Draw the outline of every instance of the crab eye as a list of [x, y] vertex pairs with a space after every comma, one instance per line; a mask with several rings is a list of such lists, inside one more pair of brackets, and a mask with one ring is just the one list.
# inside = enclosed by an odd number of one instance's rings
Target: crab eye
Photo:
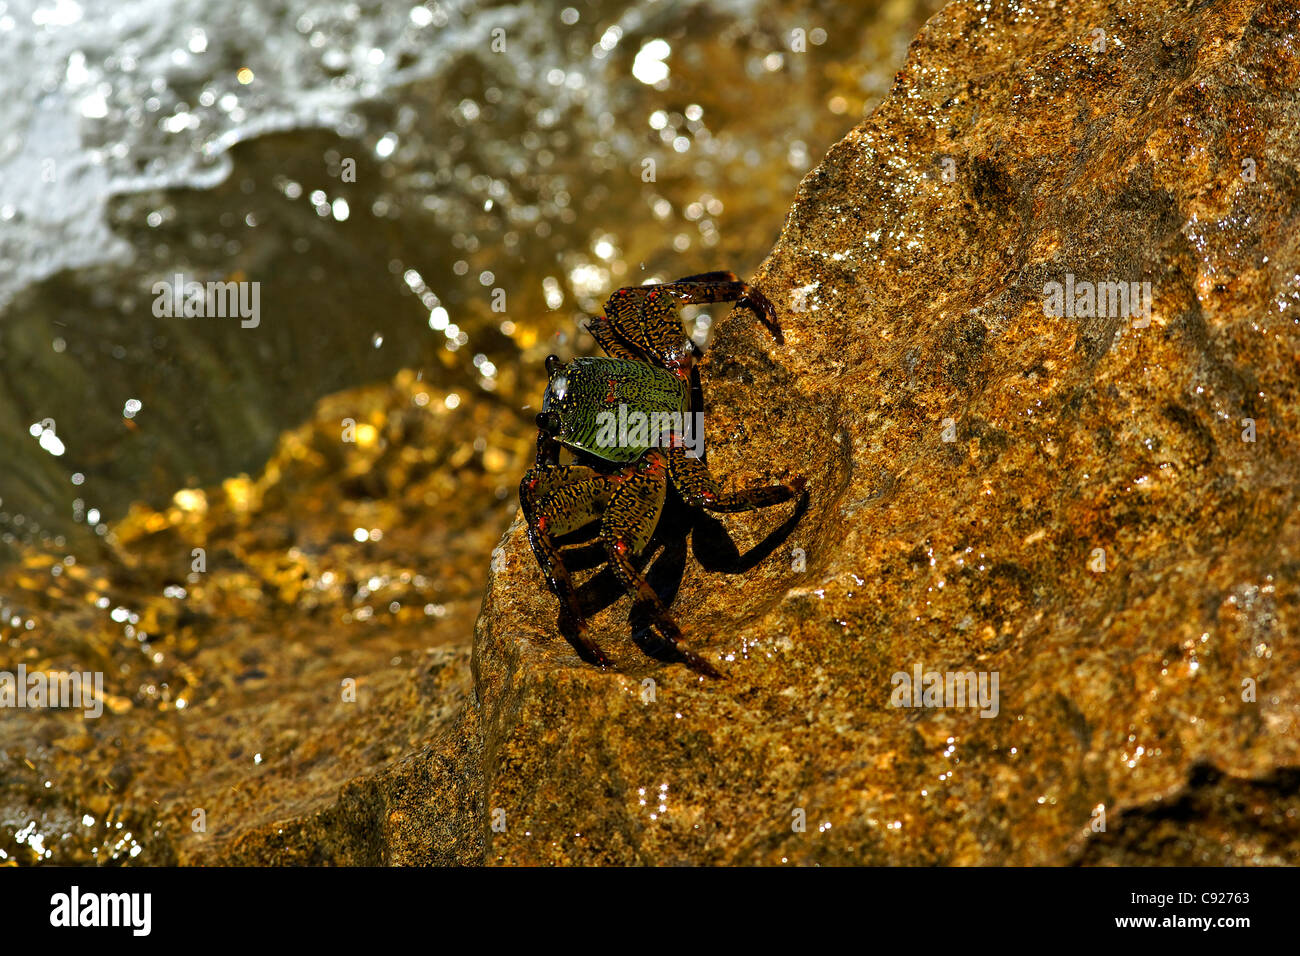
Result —
[[568, 381], [566, 375], [560, 374], [551, 379], [546, 390], [543, 395], [542, 408], [543, 412], [549, 411], [553, 402], [562, 402], [567, 394]]

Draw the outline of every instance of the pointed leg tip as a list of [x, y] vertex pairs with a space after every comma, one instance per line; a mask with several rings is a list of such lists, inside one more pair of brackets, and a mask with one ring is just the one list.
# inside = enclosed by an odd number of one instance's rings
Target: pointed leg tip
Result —
[[585, 659], [586, 663], [599, 668], [603, 671], [607, 671], [616, 670], [615, 663], [611, 658], [593, 645], [587, 649], [587, 654], [580, 653], [579, 656]]
[[769, 299], [757, 288], [747, 285], [745, 293], [737, 303], [750, 309], [769, 331], [778, 344], [784, 345], [785, 341], [775, 308]]
[[697, 673], [715, 679], [726, 680], [725, 674], [713, 666], [710, 662], [693, 651], [682, 652], [682, 657], [688, 668]]

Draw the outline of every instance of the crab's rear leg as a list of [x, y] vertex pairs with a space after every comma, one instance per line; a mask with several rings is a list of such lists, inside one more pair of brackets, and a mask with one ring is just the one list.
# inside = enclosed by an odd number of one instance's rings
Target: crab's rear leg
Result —
[[667, 460], [661, 452], [654, 449], [622, 473], [618, 488], [611, 497], [602, 522], [601, 537], [605, 545], [611, 569], [627, 591], [649, 612], [652, 623], [691, 669], [711, 677], [722, 677], [721, 673], [685, 643], [681, 631], [655, 590], [633, 565], [632, 558], [646, 547], [662, 512], [667, 488]]
[[686, 502], [713, 512], [726, 513], [744, 512], [772, 506], [794, 499], [805, 491], [806, 479], [802, 476], [796, 476], [777, 484], [753, 487], [732, 492], [725, 492], [702, 460], [689, 454], [679, 442], [674, 442], [666, 451], [671, 481]]
[[556, 538], [598, 520], [611, 492], [611, 479], [583, 466], [540, 464], [525, 474], [518, 491], [527, 523], [530, 545], [552, 591], [561, 602], [561, 615], [568, 627], [561, 628], [565, 636], [584, 659], [601, 666], [609, 666], [611, 661], [589, 636], [575, 584], [563, 558], [565, 547], [557, 544]]

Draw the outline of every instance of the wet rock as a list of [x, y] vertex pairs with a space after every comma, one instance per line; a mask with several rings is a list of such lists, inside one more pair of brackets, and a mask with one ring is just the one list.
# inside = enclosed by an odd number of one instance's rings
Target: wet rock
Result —
[[[736, 553], [759, 547], [793, 507], [722, 518], [735, 552], [715, 523], [695, 527], [672, 609], [692, 641], [729, 676], [721, 683], [648, 660], [628, 638], [626, 599], [595, 614], [592, 633], [618, 659], [619, 674], [586, 667], [557, 633], [556, 612], [517, 521], [483, 602], [474, 656], [482, 729], [486, 811], [501, 810], [506, 830], [486, 833], [488, 861], [507, 863], [1277, 863], [1298, 858], [1295, 769], [1300, 741], [1296, 624], [1300, 255], [1295, 236], [1300, 14], [1286, 2], [1162, 3], [1090, 2], [1034, 8], [954, 2], [924, 27], [883, 106], [838, 144], [802, 184], [780, 240], [755, 279], [782, 308], [787, 345], [774, 347], [743, 311], [722, 323], [704, 372], [710, 464], [732, 487], [804, 472], [812, 499], [793, 531], [753, 567], [736, 572]], [[971, 707], [897, 707], [898, 674], [998, 675], [996, 714]]]
[[[721, 321], [704, 369], [709, 465], [732, 488], [799, 472], [809, 478], [809, 502], [714, 520], [679, 511], [665, 523], [648, 568], [694, 645], [728, 675], [714, 682], [644, 654], [630, 636], [629, 603], [598, 570], [584, 590], [595, 638], [618, 664], [609, 672], [582, 663], [564, 638], [518, 517], [487, 561], [515, 506], [495, 491], [523, 471], [530, 438], [515, 420], [486, 404], [421, 419], [408, 376], [352, 414], [385, 441], [338, 453], [336, 406], [280, 450], [264, 476], [132, 515], [121, 530], [122, 573], [68, 572], [27, 615], [62, 619], [68, 643], [44, 646], [40, 665], [64, 668], [101, 595], [127, 596], [163, 643], [165, 688], [143, 708], [138, 689], [152, 672], [105, 637], [113, 718], [91, 728], [56, 718], [0, 725], [4, 827], [40, 816], [48, 832], [94, 830], [59, 846], [64, 861], [97, 847], [121, 857], [111, 823], [126, 814], [148, 861], [267, 863], [1277, 863], [1297, 860], [1297, 507], [1300, 254], [1291, 226], [1299, 195], [1297, 11], [1279, 2], [1082, 2], [1046, 8], [954, 2], [921, 30], [888, 98], [803, 181], [779, 241], [754, 279], [781, 309], [786, 343], [777, 347], [744, 310]], [[411, 563], [412, 552], [455, 582], [443, 619], [420, 614], [357, 628], [358, 588]], [[984, 706], [914, 706], [900, 679], [929, 674], [971, 674], [991, 696]], [[165, 568], [207, 541], [216, 570], [183, 606], [150, 597]], [[389, 642], [396, 662], [361, 681], [364, 721], [336, 705], [338, 681], [374, 655], [348, 656], [354, 641]], [[37, 556], [7, 581], [9, 593], [38, 594], [52, 567]], [[339, 544], [360, 527], [400, 528], [372, 545], [363, 568]], [[480, 574], [491, 564], [471, 652], [464, 643]], [[208, 835], [187, 832], [194, 806], [209, 806]], [[410, 580], [398, 604], [418, 607], [432, 597]], [[477, 430], [499, 435], [485, 452], [457, 440]], [[266, 744], [266, 769], [251, 771], [251, 744]], [[289, 639], [295, 655], [271, 654], [270, 641]], [[182, 690], [196, 706], [176, 715]]]
[[[523, 417], [492, 403], [467, 403], [460, 392], [435, 391], [407, 370], [391, 382], [337, 393], [319, 402], [310, 421], [285, 433], [260, 475], [231, 478], [218, 487], [182, 489], [165, 510], [139, 505], [105, 537], [117, 560], [92, 564], [36, 551], [0, 576], [0, 672], [101, 672], [104, 713], [87, 719], [80, 709], [4, 709], [0, 728], [0, 858], [27, 863], [323, 863], [464, 862], [473, 838], [437, 836], [474, 795], [472, 716], [464, 708], [472, 689], [468, 636], [479, 608], [485, 560], [516, 507], [511, 498], [534, 439]], [[399, 796], [412, 799], [415, 808], [389, 808]]]

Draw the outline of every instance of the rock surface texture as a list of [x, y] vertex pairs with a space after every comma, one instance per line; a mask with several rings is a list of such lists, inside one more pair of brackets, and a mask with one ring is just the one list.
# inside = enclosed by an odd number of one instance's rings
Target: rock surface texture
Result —
[[[356, 487], [356, 501], [392, 499], [411, 532], [369, 544], [373, 569], [325, 577], [319, 547], [289, 552], [259, 509], [277, 508], [274, 475], [210, 511], [266, 539], [230, 557], [255, 570], [202, 585], [204, 600], [243, 600], [249, 615], [273, 596], [322, 678], [299, 691], [301, 707], [330, 705], [307, 737], [279, 740], [262, 789], [222, 770], [232, 730], [214, 725], [179, 742], [159, 723], [156, 747], [203, 763], [204, 773], [136, 767], [129, 717], [116, 741], [87, 739], [84, 750], [159, 816], [135, 821], [152, 859], [185, 863], [834, 864], [1293, 863], [1300, 859], [1300, 648], [1296, 644], [1300, 461], [1300, 14], [1292, 0], [954, 2], [923, 27], [887, 100], [835, 147], [801, 185], [780, 239], [754, 279], [780, 310], [786, 343], [777, 346], [744, 309], [722, 320], [702, 370], [710, 467], [731, 488], [805, 474], [808, 501], [741, 515], [667, 520], [648, 567], [694, 646], [727, 674], [718, 682], [646, 656], [630, 638], [629, 605], [601, 569], [585, 589], [594, 637], [619, 665], [606, 672], [583, 663], [557, 630], [557, 611], [516, 517], [489, 563], [485, 553], [515, 504], [500, 490], [525, 468], [532, 437], [507, 422], [499, 445], [466, 454], [476, 510], [456, 505], [457, 482], [436, 483], [406, 444], [435, 447], [447, 407], [399, 429], [377, 410], [369, 456], [339, 470], [309, 429], [277, 459], [277, 469], [321, 469]], [[303, 586], [323, 608], [351, 606], [372, 575], [391, 587], [402, 627], [432, 629], [424, 656], [408, 654], [361, 688], [366, 721], [333, 703], [350, 667], [297, 611]], [[432, 599], [399, 573], [404, 552], [421, 546], [430, 564], [450, 548], [461, 571], [491, 567], [470, 653], [464, 642], [473, 608], [450, 602], [439, 621], [413, 610]], [[899, 675], [972, 673], [998, 696], [986, 706], [900, 706]], [[129, 541], [175, 554], [214, 539], [204, 517], [178, 504], [173, 513], [135, 515]], [[340, 554], [371, 506], [357, 503], [325, 528]], [[215, 664], [193, 680], [241, 701], [250, 689]], [[360, 775], [337, 791], [342, 754], [360, 755]], [[214, 823], [202, 839], [187, 831], [198, 799]], [[392, 408], [410, 408], [415, 383], [395, 382]], [[386, 627], [366, 616], [357, 639], [383, 641]], [[322, 410], [320, 428], [333, 430], [352, 405]], [[430, 501], [451, 532], [427, 538]], [[50, 816], [33, 769], [30, 811]], [[260, 727], [277, 727], [275, 714], [250, 710]], [[204, 617], [180, 633], [216, 633]], [[248, 681], [268, 677], [250, 657]]]
[[[742, 311], [723, 323], [704, 369], [711, 467], [737, 485], [796, 470], [809, 476], [812, 500], [793, 532], [751, 570], [712, 574], [699, 527], [673, 610], [696, 645], [728, 672], [727, 682], [703, 682], [680, 666], [649, 668], [626, 635], [626, 601], [597, 617], [595, 632], [628, 669], [620, 675], [583, 666], [555, 632], [556, 610], [516, 523], [479, 617], [474, 659], [483, 746], [484, 811], [505, 810], [506, 832], [484, 831], [488, 861], [511, 863], [1275, 863], [1300, 860], [1300, 693], [1295, 640], [1300, 523], [1297, 511], [1300, 150], [1300, 14], [1290, 2], [952, 3], [923, 28], [886, 102], [839, 144], [803, 182], [781, 238], [755, 279], [782, 308], [787, 344], [775, 347]], [[922, 671], [998, 674], [997, 716], [971, 708], [895, 708], [895, 674]], [[739, 551], [757, 546], [791, 509], [724, 518]], [[1115, 283], [1135, 284], [1130, 316], [1117, 299]]]

